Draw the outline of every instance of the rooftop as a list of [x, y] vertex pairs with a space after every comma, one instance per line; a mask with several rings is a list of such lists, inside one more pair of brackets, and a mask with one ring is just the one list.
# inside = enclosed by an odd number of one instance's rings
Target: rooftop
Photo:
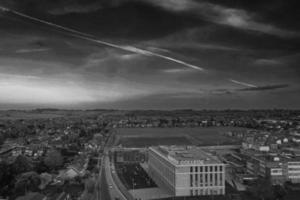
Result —
[[193, 164], [220, 164], [222, 163], [218, 158], [198, 147], [194, 146], [159, 146], [157, 147], [150, 147], [154, 150], [159, 153], [170, 162], [174, 164], [186, 165]]

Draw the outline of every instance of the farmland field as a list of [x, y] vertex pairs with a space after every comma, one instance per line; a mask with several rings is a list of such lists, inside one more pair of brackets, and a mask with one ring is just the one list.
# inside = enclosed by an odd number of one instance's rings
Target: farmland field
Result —
[[201, 127], [197, 128], [123, 128], [117, 130], [117, 134], [120, 138], [119, 143], [127, 147], [139, 147], [155, 145], [187, 145], [191, 144], [206, 145], [219, 145], [234, 144], [238, 144], [241, 142], [235, 138], [229, 137], [224, 135], [225, 132], [232, 131], [246, 131], [246, 128], [230, 127], [214, 127], [204, 128]]

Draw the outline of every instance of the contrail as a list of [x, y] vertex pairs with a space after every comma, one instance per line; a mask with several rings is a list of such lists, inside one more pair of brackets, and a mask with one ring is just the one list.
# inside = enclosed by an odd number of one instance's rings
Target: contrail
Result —
[[38, 22], [57, 28], [65, 31], [69, 32], [68, 34], [81, 39], [89, 41], [119, 49], [130, 52], [136, 53], [142, 55], [149, 56], [153, 56], [161, 58], [190, 68], [200, 71], [204, 71], [204, 68], [193, 65], [178, 59], [167, 56], [150, 51], [137, 48], [133, 46], [124, 46], [107, 42], [100, 40], [94, 39], [92, 39], [97, 37], [93, 35], [92, 35], [82, 32], [63, 26], [43, 20], [24, 14], [17, 11], [13, 10], [3, 7], [0, 6], [0, 10], [4, 12], [10, 12], [16, 15]]
[[258, 86], [251, 84], [239, 81], [232, 79], [227, 79], [230, 81], [237, 84], [244, 86], [253, 88], [257, 88]]
[[72, 29], [59, 25], [43, 20], [37, 18], [21, 13], [17, 11], [2, 7], [0, 7], [1, 10], [5, 12], [10, 12], [19, 16], [30, 19], [31, 20], [46, 24], [50, 26], [54, 27], [70, 32], [82, 35], [89, 37], [95, 37], [92, 35], [88, 34]]

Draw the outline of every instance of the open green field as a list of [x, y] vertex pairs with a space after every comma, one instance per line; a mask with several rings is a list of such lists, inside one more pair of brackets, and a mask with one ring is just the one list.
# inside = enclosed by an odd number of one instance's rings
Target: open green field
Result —
[[205, 145], [225, 145], [240, 144], [240, 141], [235, 138], [229, 137], [224, 135], [225, 132], [232, 131], [246, 131], [246, 128], [228, 127], [214, 127], [204, 128], [200, 127], [198, 128], [122, 128], [117, 130], [117, 134], [119, 137], [119, 143], [126, 147], [139, 147], [155, 145], [188, 145], [192, 144]]
[[119, 144], [122, 144], [122, 146], [127, 147], [145, 147], [161, 145], [190, 145], [192, 144], [189, 139], [183, 136], [181, 137], [161, 137], [157, 138], [151, 137], [124, 137], [120, 139]]

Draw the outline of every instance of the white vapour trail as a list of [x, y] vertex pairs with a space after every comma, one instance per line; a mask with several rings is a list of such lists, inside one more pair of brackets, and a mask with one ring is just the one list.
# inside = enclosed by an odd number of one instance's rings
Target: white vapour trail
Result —
[[149, 51], [140, 49], [130, 46], [122, 46], [122, 49], [129, 51], [130, 51], [141, 54], [148, 56], [154, 56], [162, 58], [176, 63], [181, 64], [187, 67], [192, 68], [196, 70], [204, 71], [204, 68], [190, 64], [180, 60], [167, 56], [159, 54]]
[[43, 20], [24, 14], [17, 11], [6, 8], [0, 6], [0, 10], [1, 10], [5, 12], [10, 12], [16, 15], [35, 21], [66, 31], [69, 32], [68, 34], [73, 36], [74, 37], [80, 38], [88, 41], [93, 42], [100, 44], [127, 51], [147, 56], [154, 56], [173, 62], [183, 65], [187, 67], [195, 69], [195, 70], [204, 71], [204, 68], [196, 66], [174, 58], [160, 54], [150, 51], [141, 49], [131, 46], [124, 46], [107, 42], [99, 40], [92, 38], [97, 38], [93, 35], [87, 34], [79, 31], [62, 26]]
[[[5, 11], [9, 11], [13, 13], [22, 17], [27, 18], [31, 20], [46, 24], [50, 26], [54, 27], [70, 32], [82, 35], [89, 37], [93, 37], [92, 35], [88, 34], [72, 29], [62, 26], [56, 24], [43, 20], [27, 15], [14, 10], [9, 9], [5, 8], [3, 8], [7, 10]], [[2, 10], [4, 9], [2, 8], [1, 8]]]
[[251, 84], [239, 81], [232, 79], [227, 79], [230, 81], [237, 84], [244, 86], [253, 88], [257, 88], [258, 86]]

